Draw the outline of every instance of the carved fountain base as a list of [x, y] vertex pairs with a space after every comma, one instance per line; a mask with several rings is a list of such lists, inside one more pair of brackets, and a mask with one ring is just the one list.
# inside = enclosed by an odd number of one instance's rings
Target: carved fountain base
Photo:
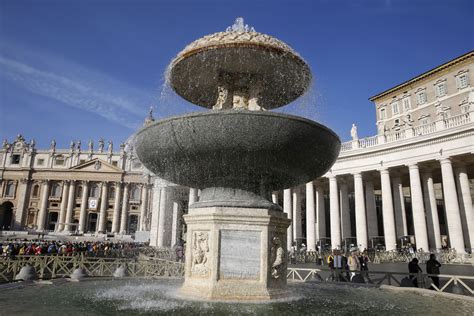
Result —
[[185, 274], [185, 281], [180, 291], [183, 295], [200, 299], [231, 300], [265, 300], [279, 298], [287, 294], [286, 289], [287, 248], [286, 241], [287, 229], [290, 223], [285, 213], [277, 210], [261, 208], [223, 207], [202, 207], [189, 209], [189, 214], [184, 216], [187, 226], [187, 236]]

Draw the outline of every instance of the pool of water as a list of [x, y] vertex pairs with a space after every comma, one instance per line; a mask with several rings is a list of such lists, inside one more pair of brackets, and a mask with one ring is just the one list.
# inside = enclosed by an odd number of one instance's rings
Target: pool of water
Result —
[[182, 280], [115, 279], [103, 280], [92, 279], [82, 282], [55, 281], [51, 284], [18, 285], [0, 286], [0, 315], [102, 315], [115, 315], [119, 312], [126, 315], [249, 315], [361, 315], [470, 315], [474, 309], [474, 301], [436, 296], [428, 292], [424, 294], [405, 292], [399, 293], [376, 288], [360, 287], [314, 283], [291, 283], [287, 286], [291, 294], [288, 299], [259, 303], [236, 303], [197, 301], [187, 300], [179, 297], [178, 290], [181, 285]]

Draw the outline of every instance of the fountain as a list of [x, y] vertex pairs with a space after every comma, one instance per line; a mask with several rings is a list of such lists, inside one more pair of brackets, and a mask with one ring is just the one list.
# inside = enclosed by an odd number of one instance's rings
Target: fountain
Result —
[[212, 110], [170, 118], [152, 123], [138, 132], [136, 138], [136, 153], [145, 166], [159, 176], [171, 182], [201, 190], [200, 200], [189, 207], [189, 213], [184, 216], [187, 226], [185, 281], [180, 293], [193, 297], [223, 300], [256, 300], [280, 298], [286, 295], [286, 233], [290, 222], [279, 206], [269, 201], [271, 191], [280, 190], [311, 181], [326, 172], [337, 158], [341, 142], [335, 133], [320, 124], [304, 118], [267, 111], [288, 104], [306, 92], [311, 84], [311, 72], [305, 61], [289, 46], [273, 37], [257, 32], [238, 18], [235, 24], [225, 31], [205, 36], [185, 47], [170, 64], [168, 71], [168, 82], [174, 91], [189, 102]]

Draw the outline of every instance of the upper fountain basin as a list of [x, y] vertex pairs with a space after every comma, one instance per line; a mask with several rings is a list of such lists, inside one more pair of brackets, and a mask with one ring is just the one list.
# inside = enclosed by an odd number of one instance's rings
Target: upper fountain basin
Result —
[[193, 113], [158, 121], [140, 130], [136, 137], [136, 151], [139, 158], [145, 166], [160, 177], [174, 183], [201, 189], [212, 187], [226, 187], [246, 190], [258, 193], [275, 191], [308, 182], [324, 174], [337, 158], [340, 148], [340, 140], [333, 131], [313, 121], [295, 116], [265, 111], [228, 110]]
[[291, 47], [279, 40], [266, 34], [250, 31], [227, 31], [208, 35], [193, 42], [177, 55], [170, 65], [168, 77], [169, 83], [176, 93], [192, 103], [209, 108], [214, 106], [218, 97], [218, 87], [223, 84], [224, 76], [231, 74], [234, 89], [243, 91], [257, 87], [259, 91], [259, 105], [267, 109], [277, 108], [292, 102], [306, 91], [310, 85], [312, 76], [308, 65]]

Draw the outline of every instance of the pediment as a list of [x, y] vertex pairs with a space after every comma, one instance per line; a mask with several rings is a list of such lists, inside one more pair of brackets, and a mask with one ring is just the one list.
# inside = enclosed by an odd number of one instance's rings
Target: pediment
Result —
[[70, 168], [70, 170], [82, 171], [91, 172], [116, 172], [123, 173], [123, 170], [105, 161], [98, 158], [96, 158], [91, 160]]

